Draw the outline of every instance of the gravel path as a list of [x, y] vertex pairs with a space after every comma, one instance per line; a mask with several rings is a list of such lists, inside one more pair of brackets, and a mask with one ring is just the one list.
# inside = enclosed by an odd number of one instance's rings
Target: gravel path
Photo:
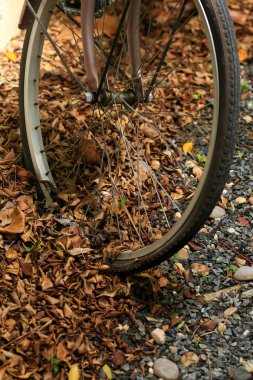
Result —
[[[238, 251], [253, 260], [253, 242], [252, 238], [253, 208], [249, 200], [252, 196], [253, 182], [253, 175], [252, 171], [253, 163], [253, 97], [241, 101], [241, 117], [239, 134], [234, 161], [230, 173], [230, 180], [223, 193], [223, 201], [226, 206], [226, 214], [221, 218], [210, 220], [206, 226], [200, 231], [194, 240], [198, 244], [192, 245], [180, 254], [186, 258], [190, 252], [188, 260], [174, 260], [178, 271], [172, 268], [172, 261], [161, 266], [166, 272], [170, 281], [173, 285], [165, 288], [162, 295], [151, 301], [148, 289], [143, 286], [144, 293], [141, 298], [142, 303], [146, 296], [147, 302], [146, 308], [137, 314], [137, 328], [130, 327], [125, 333], [123, 329], [128, 327], [128, 320], [122, 321], [123, 328], [122, 337], [129, 346], [138, 347], [148, 350], [151, 333], [156, 328], [163, 329], [165, 333], [165, 343], [161, 345], [156, 345], [155, 353], [143, 356], [141, 362], [124, 365], [121, 370], [116, 371], [117, 379], [135, 379], [140, 380], [151, 379], [155, 380], [153, 365], [154, 361], [159, 358], [165, 358], [169, 359], [178, 365], [182, 379], [192, 380], [219, 379], [225, 380], [229, 378], [237, 380], [252, 379], [251, 373], [245, 371], [240, 363], [242, 359], [246, 361], [253, 360], [253, 282], [241, 283], [240, 289], [228, 294], [222, 294], [218, 300], [207, 304], [201, 304], [197, 296], [235, 286], [239, 283], [233, 279], [234, 271], [242, 264], [247, 265], [246, 261], [232, 251], [231, 248]], [[185, 281], [186, 276], [178, 274], [181, 269], [180, 262], [185, 270], [190, 269], [193, 263], [200, 263], [206, 265], [210, 270], [209, 274], [198, 275], [198, 271], [190, 270], [190, 278]], [[151, 311], [156, 315], [156, 320], [148, 322], [146, 317]], [[196, 363], [186, 367], [181, 363], [188, 364], [192, 361]], [[184, 362], [184, 358], [190, 358], [189, 362]], [[197, 355], [190, 354], [184, 355], [188, 352], [192, 352]], [[207, 319], [209, 323], [204, 324]]]

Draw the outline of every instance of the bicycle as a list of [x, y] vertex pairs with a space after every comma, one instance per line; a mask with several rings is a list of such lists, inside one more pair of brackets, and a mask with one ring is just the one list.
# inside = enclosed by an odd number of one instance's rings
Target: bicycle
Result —
[[99, 249], [113, 273], [130, 273], [154, 266], [169, 258], [190, 240], [206, 221], [219, 198], [227, 178], [233, 153], [239, 110], [239, 67], [235, 38], [227, 6], [223, 0], [183, 0], [171, 1], [111, 0], [62, 1], [56, 0], [26, 0], [20, 27], [26, 30], [20, 73], [20, 125], [26, 165], [36, 178], [38, 193], [51, 202], [57, 197], [68, 201], [83, 228], [83, 233], [90, 248]]

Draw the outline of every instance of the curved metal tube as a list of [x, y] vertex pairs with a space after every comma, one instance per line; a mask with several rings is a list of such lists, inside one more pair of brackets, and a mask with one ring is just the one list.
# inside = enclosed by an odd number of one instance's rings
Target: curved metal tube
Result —
[[85, 66], [87, 78], [87, 82], [90, 92], [97, 92], [99, 83], [98, 79], [98, 75], [96, 61], [96, 56], [94, 34], [94, 29], [95, 7], [95, 0], [81, 0], [81, 20], [82, 40], [84, 55]]

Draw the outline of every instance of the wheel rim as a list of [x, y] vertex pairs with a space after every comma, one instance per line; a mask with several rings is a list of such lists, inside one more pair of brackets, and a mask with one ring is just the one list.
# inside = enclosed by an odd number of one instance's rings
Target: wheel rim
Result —
[[[157, 169], [150, 168], [149, 162], [149, 155], [144, 152], [144, 157], [140, 151], [140, 147], [133, 145], [132, 141], [124, 141], [122, 146], [118, 143], [117, 149], [120, 151], [125, 150], [126, 160], [128, 156], [129, 166], [128, 171], [132, 174], [133, 180], [135, 184], [133, 193], [138, 190], [137, 198], [135, 196], [135, 201], [131, 203], [129, 198], [133, 195], [128, 191], [128, 196], [124, 196], [127, 192], [127, 184], [122, 192], [122, 181], [118, 187], [112, 183], [121, 176], [112, 174], [113, 169], [110, 165], [108, 157], [112, 157], [108, 150], [113, 148], [108, 144], [100, 155], [100, 164], [96, 163], [92, 166], [100, 166], [100, 172], [104, 171], [103, 164], [108, 163], [107, 164], [107, 176], [112, 182], [110, 186], [101, 187], [101, 181], [104, 186], [103, 180], [106, 183], [104, 174], [100, 175], [96, 188], [91, 186], [88, 190], [96, 193], [100, 192], [99, 196], [101, 202], [101, 194], [102, 192], [103, 212], [99, 217], [99, 211], [91, 217], [89, 215], [91, 207], [91, 200], [87, 199], [87, 203], [83, 202], [86, 209], [83, 215], [88, 219], [88, 226], [91, 222], [91, 218], [96, 219], [98, 217], [95, 229], [95, 234], [104, 222], [105, 213], [108, 213], [108, 218], [113, 228], [107, 232], [110, 238], [105, 242], [105, 252], [112, 252], [112, 256], [117, 255], [117, 260], [124, 261], [139, 259], [163, 248], [183, 226], [192, 212], [196, 204], [203, 189], [213, 157], [213, 153], [215, 144], [218, 122], [219, 100], [219, 87], [218, 78], [217, 59], [216, 55], [210, 27], [202, 5], [200, 1], [195, 0], [194, 3], [198, 11], [206, 32], [206, 37], [209, 43], [210, 55], [212, 62], [212, 75], [213, 81], [212, 85], [213, 99], [212, 128], [212, 132], [210, 136], [208, 136], [209, 141], [208, 154], [207, 158], [201, 157], [207, 161], [200, 181], [195, 182], [195, 186], [192, 185], [193, 188], [197, 187], [191, 200], [182, 214], [181, 218], [177, 221], [171, 217], [168, 219], [169, 210], [157, 212], [156, 219], [158, 219], [161, 215], [164, 219], [166, 224], [170, 224], [166, 231], [162, 233], [153, 240], [148, 237], [147, 236], [145, 241], [140, 235], [142, 227], [140, 226], [141, 222], [141, 217], [146, 219], [146, 223], [150, 224], [149, 228], [143, 227], [145, 230], [145, 234], [150, 233], [155, 231], [159, 235], [159, 230], [164, 230], [163, 226], [159, 227], [155, 227], [154, 221], [150, 222], [150, 213], [145, 210], [145, 207], [152, 205], [154, 206], [154, 202], [149, 203], [143, 200], [143, 196], [148, 197], [148, 193], [142, 190], [144, 186], [147, 186], [145, 182], [149, 179], [149, 184], [155, 193], [154, 197], [161, 208], [166, 204], [171, 203], [171, 212], [182, 211], [185, 207], [175, 198], [180, 198], [179, 186], [176, 192], [174, 187], [174, 191], [169, 192], [165, 186], [166, 180], [162, 176], [166, 175], [168, 180], [173, 180], [168, 174], [168, 172], [159, 172], [159, 177], [157, 174], [161, 167], [161, 158], [160, 156], [160, 167]], [[38, 104], [43, 101], [43, 98], [40, 93], [39, 86], [44, 82], [39, 80], [40, 74], [40, 63], [44, 64], [50, 56], [46, 55], [46, 59], [40, 58], [43, 54], [42, 50], [43, 50], [44, 35], [41, 33], [41, 29], [37, 22], [35, 22], [30, 38], [31, 43], [30, 44], [27, 53], [25, 76], [25, 85], [24, 90], [26, 133], [27, 138], [34, 170], [41, 183], [42, 182], [41, 186], [45, 195], [49, 199], [51, 199], [50, 189], [57, 185], [56, 184], [55, 177], [50, 170], [47, 159], [51, 155], [47, 151], [47, 147], [42, 137], [42, 132], [44, 120], [43, 115], [41, 120], [41, 112], [46, 110]], [[97, 114], [97, 118], [94, 124], [95, 126], [99, 124], [97, 121], [103, 119], [104, 114], [109, 120], [109, 124], [114, 125], [113, 133], [117, 132], [119, 137], [124, 140], [125, 133], [124, 128], [129, 125], [125, 118], [128, 113], [124, 110], [120, 109], [116, 105], [113, 110], [111, 110], [108, 116], [108, 110], [101, 108], [92, 108], [92, 118]], [[152, 128], [154, 133], [160, 131], [157, 127], [153, 127], [154, 121], [149, 117], [151, 106], [147, 105], [141, 105], [139, 109], [126, 104], [125, 107], [131, 113], [135, 115], [130, 123], [134, 124], [139, 119], [136, 124], [140, 125], [135, 129], [135, 133], [137, 130], [137, 140], [140, 140], [140, 136], [143, 138], [143, 133], [140, 135], [140, 129], [144, 123], [147, 128]], [[183, 173], [182, 164], [178, 162], [178, 157], [182, 157], [182, 149], [183, 143], [188, 142], [189, 138], [185, 139], [185, 135], [182, 140], [177, 137], [176, 143], [173, 143], [171, 137], [173, 134], [172, 132], [170, 137], [163, 139], [163, 149], [168, 150], [167, 155], [170, 156], [168, 159], [174, 160], [174, 166], [178, 164], [178, 169], [182, 170], [183, 174], [190, 172], [187, 168]], [[43, 24], [47, 27], [50, 20], [50, 11], [54, 9], [58, 1], [54, 0], [55, 1], [44, 1], [40, 7], [38, 12], [38, 16]], [[135, 237], [131, 243], [133, 247], [128, 247], [128, 240], [126, 232], [127, 228], [131, 228], [131, 232]], [[110, 131], [112, 130], [104, 124], [101, 135], [106, 142]], [[143, 210], [132, 214], [133, 208], [131, 205], [135, 202], [138, 205], [138, 209], [142, 208]], [[89, 136], [90, 130], [85, 121], [83, 121], [82, 128], [85, 124], [85, 136]], [[183, 163], [185, 164], [189, 159], [201, 166], [199, 162], [196, 162], [196, 158], [191, 157], [191, 156], [186, 159], [185, 155]], [[163, 87], [156, 87], [153, 104], [156, 104], [156, 96]], [[114, 90], [122, 90], [122, 83], [113, 84]], [[128, 218], [128, 222], [124, 225], [120, 220], [122, 212], [124, 214], [124, 218]], [[146, 137], [147, 143], [152, 150], [152, 138]], [[72, 95], [71, 101], [75, 101], [78, 106], [80, 99]], [[115, 225], [117, 226], [120, 231], [118, 239], [116, 236]], [[159, 160], [153, 159], [153, 167], [158, 167], [158, 163], [154, 161], [159, 161]], [[129, 140], [129, 136], [134, 132], [134, 126], [125, 140]], [[50, 112], [50, 119], [53, 123], [55, 119]], [[108, 243], [109, 239], [111, 243], [115, 240], [118, 242], [115, 245]], [[88, 140], [86, 139], [81, 147], [83, 149]], [[163, 194], [165, 200], [161, 200], [161, 193], [165, 193], [165, 195]], [[115, 161], [123, 159], [118, 155]], [[102, 42], [106, 43], [106, 39], [103, 35]], [[110, 78], [108, 75], [107, 83], [109, 86]], [[168, 123], [168, 125], [174, 125], [175, 121]], [[143, 109], [147, 110], [143, 118]], [[160, 112], [162, 122], [165, 120]], [[196, 117], [192, 117], [192, 125]], [[180, 150], [179, 153], [176, 145], [179, 145]], [[120, 170], [119, 166], [116, 166], [116, 171]], [[94, 227], [92, 227], [88, 234], [93, 230], [94, 233]], [[66, 142], [69, 140], [63, 140], [59, 143]], [[172, 176], [176, 174], [176, 169], [175, 169]], [[187, 72], [187, 67], [182, 66]], [[138, 219], [138, 214], [140, 219], [135, 222], [134, 220]], [[81, 185], [79, 190], [81, 193], [82, 187]], [[117, 190], [119, 194], [113, 194]], [[140, 243], [143, 243], [143, 247], [140, 247]], [[140, 174], [143, 177], [140, 181]], [[187, 113], [185, 117], [190, 117]], [[187, 195], [191, 198], [191, 193]], [[194, 64], [195, 68], [199, 66]], [[201, 95], [201, 92], [195, 92]], [[72, 112], [74, 107], [70, 108]], [[170, 116], [170, 110], [167, 116]], [[141, 145], [144, 143], [140, 142], [138, 143]], [[135, 161], [132, 159], [135, 155]], [[166, 28], [164, 24], [162, 28]], [[86, 110], [86, 106], [82, 109]], [[194, 138], [193, 134], [190, 138]], [[51, 147], [51, 143], [47, 145]], [[80, 166], [84, 165], [80, 162]], [[109, 196], [109, 200], [105, 198]], [[89, 169], [89, 172], [94, 171]], [[123, 237], [120, 236], [123, 232]], [[82, 133], [79, 132], [80, 137]], [[75, 32], [72, 37], [74, 38]], [[122, 66], [125, 67], [126, 63]], [[197, 151], [196, 147], [193, 148]], [[174, 104], [172, 101], [170, 104]], [[209, 129], [211, 124], [209, 123]], [[94, 160], [96, 162], [96, 156]], [[59, 190], [65, 190], [64, 188]], [[171, 194], [173, 194], [174, 200]], [[133, 221], [133, 215], [135, 218]], [[86, 224], [84, 219], [84, 225]], [[197, 86], [194, 87], [196, 90]], [[66, 114], [66, 109], [64, 111]], [[63, 124], [63, 129], [65, 128]], [[151, 133], [149, 129], [149, 134]], [[200, 150], [200, 145], [198, 147]], [[103, 163], [101, 164], [101, 159]], [[170, 183], [168, 187], [170, 188]], [[98, 187], [100, 188], [98, 192]], [[178, 196], [174, 194], [179, 194]]]

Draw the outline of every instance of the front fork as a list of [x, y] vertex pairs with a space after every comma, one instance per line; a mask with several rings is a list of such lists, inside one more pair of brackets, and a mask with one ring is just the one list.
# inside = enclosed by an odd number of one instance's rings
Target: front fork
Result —
[[[94, 32], [94, 23], [96, 8], [96, 0], [81, 0], [81, 18], [82, 40], [83, 46], [85, 67], [87, 76], [87, 81], [88, 87], [91, 93], [96, 94], [99, 87], [99, 78], [97, 68], [95, 43]], [[127, 17], [128, 18], [127, 27], [127, 37], [129, 61], [132, 82], [133, 84], [133, 88], [137, 94], [142, 96], [141, 69], [140, 37], [140, 18], [141, 0], [130, 1]]]

